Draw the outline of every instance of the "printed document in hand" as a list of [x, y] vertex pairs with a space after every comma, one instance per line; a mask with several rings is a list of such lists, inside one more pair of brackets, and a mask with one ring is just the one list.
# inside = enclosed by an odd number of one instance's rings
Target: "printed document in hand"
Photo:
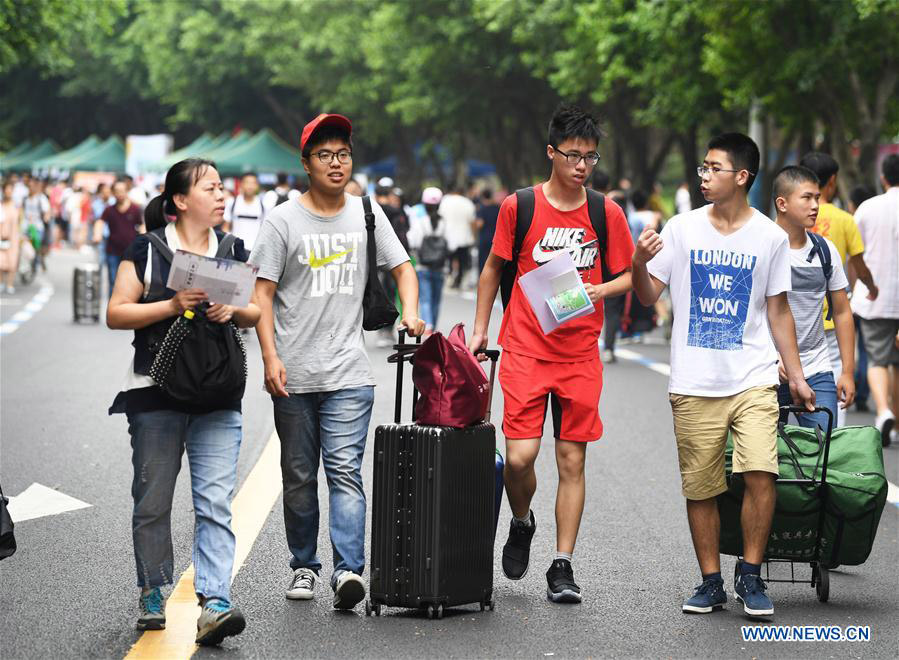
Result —
[[229, 305], [241, 308], [248, 305], [255, 284], [258, 267], [230, 259], [209, 257], [179, 250], [174, 255], [166, 287], [176, 291], [194, 288], [199, 288], [206, 292], [210, 302]]
[[595, 309], [587, 294], [579, 274], [569, 252], [560, 252], [560, 254], [545, 264], [527, 273], [519, 278], [519, 283], [539, 322], [544, 334], [548, 334], [567, 321], [593, 313]]

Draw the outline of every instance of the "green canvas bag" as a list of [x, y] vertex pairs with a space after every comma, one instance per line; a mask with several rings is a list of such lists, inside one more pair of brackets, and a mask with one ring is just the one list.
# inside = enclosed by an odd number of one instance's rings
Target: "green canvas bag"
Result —
[[[824, 439], [820, 430], [782, 424], [778, 430], [777, 444], [780, 479], [813, 479], [816, 483], [804, 485], [778, 482], [775, 512], [765, 558], [813, 562], [819, 524], [822, 530], [819, 558], [824, 567], [862, 564], [869, 556], [886, 499], [888, 487], [884, 469], [881, 440], [878, 430], [870, 426], [841, 427], [832, 431], [825, 487], [820, 487], [823, 470]], [[739, 475], [732, 476], [733, 441], [729, 436], [726, 447], [725, 468], [730, 489], [717, 497], [721, 521], [720, 551], [724, 554], [743, 556], [740, 514], [744, 485]]]

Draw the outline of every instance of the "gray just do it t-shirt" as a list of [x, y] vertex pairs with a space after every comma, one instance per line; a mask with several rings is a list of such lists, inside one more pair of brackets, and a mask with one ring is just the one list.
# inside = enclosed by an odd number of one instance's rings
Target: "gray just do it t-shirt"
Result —
[[[278, 283], [274, 303], [274, 320], [276, 348], [287, 372], [287, 391], [292, 393], [323, 392], [375, 384], [362, 336], [362, 300], [368, 273], [367, 252], [367, 235], [361, 197], [346, 195], [345, 207], [336, 216], [324, 217], [310, 211], [295, 199], [278, 206], [267, 214], [258, 234], [249, 262], [260, 267], [257, 276]], [[373, 201], [378, 268], [388, 270], [410, 260], [381, 208]]]

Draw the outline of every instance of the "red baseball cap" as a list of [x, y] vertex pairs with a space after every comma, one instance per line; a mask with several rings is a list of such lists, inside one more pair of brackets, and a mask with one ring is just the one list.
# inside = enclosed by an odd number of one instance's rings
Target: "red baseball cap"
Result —
[[345, 116], [338, 114], [328, 114], [322, 113], [305, 125], [301, 133], [300, 146], [301, 153], [309, 139], [316, 130], [321, 127], [331, 125], [337, 126], [347, 131], [350, 136], [352, 133], [352, 126], [350, 120]]

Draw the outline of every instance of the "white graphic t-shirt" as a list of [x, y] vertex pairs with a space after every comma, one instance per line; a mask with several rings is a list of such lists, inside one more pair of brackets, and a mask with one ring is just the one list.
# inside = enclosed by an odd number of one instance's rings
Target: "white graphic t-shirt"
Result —
[[778, 384], [777, 353], [768, 327], [766, 298], [792, 289], [787, 234], [756, 209], [748, 222], [736, 232], [726, 236], [713, 228], [708, 216], [711, 204], [671, 218], [661, 233], [664, 247], [648, 264], [649, 274], [669, 285], [674, 316], [671, 344], [671, 373], [669, 387], [671, 393], [713, 397], [729, 396], [753, 387]]
[[[258, 277], [278, 283], [274, 304], [275, 346], [287, 372], [287, 390], [292, 393], [323, 392], [375, 384], [363, 340], [362, 319], [362, 300], [368, 273], [366, 228], [361, 197], [346, 195], [345, 207], [334, 217], [325, 217], [314, 214], [297, 201], [290, 201], [277, 206], [266, 217], [259, 232], [249, 262], [260, 267]], [[381, 208], [373, 201], [377, 263], [380, 269], [389, 270], [410, 260]]]
[[224, 220], [231, 224], [231, 233], [242, 239], [247, 250], [252, 249], [266, 213], [262, 197], [257, 195], [248, 202], [243, 195], [239, 195], [226, 204]]

